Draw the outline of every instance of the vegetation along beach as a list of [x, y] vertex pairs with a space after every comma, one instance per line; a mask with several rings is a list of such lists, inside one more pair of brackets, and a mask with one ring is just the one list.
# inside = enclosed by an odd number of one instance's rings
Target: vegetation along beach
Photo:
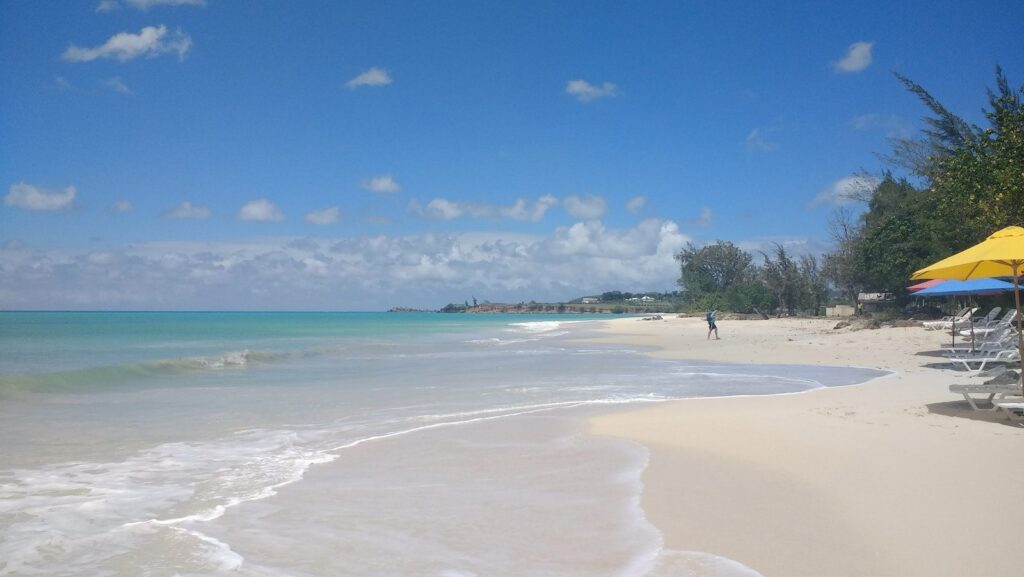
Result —
[[1024, 504], [1024, 375], [1021, 286], [1024, 281], [1024, 4], [1009, 1], [828, 4], [721, 2], [226, 2], [222, 0], [72, 0], [65, 2], [0, 2], [0, 473], [0, 577], [861, 577], [950, 577], [1022, 574], [1018, 513]]

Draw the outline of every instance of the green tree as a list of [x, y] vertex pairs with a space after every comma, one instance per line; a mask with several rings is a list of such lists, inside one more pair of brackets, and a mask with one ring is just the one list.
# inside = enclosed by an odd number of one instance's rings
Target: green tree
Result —
[[989, 91], [989, 109], [985, 112], [990, 125], [978, 138], [940, 161], [930, 189], [935, 199], [935, 215], [938, 225], [935, 230], [938, 243], [944, 253], [955, 252], [982, 240], [989, 234], [1006, 226], [1024, 224], [1024, 108], [1020, 105], [1024, 87], [1016, 91], [1011, 89], [1001, 70], [997, 69], [997, 92]]
[[861, 273], [861, 281], [866, 288], [878, 291], [901, 292], [912, 272], [942, 257], [941, 251], [936, 245], [934, 235], [937, 225], [934, 216], [934, 192], [917, 190], [905, 179], [895, 179], [891, 174], [887, 174], [876, 189], [863, 218], [862, 234], [856, 245], [857, 268]]
[[800, 271], [798, 265], [790, 256], [781, 244], [776, 243], [772, 255], [762, 252], [764, 263], [762, 267], [765, 282], [769, 290], [774, 297], [777, 308], [780, 313], [792, 314], [799, 309], [801, 289]]
[[694, 303], [706, 294], [723, 294], [733, 286], [742, 283], [751, 266], [752, 257], [732, 243], [720, 240], [713, 244], [698, 248], [690, 242], [674, 256], [680, 263], [680, 277], [678, 284], [685, 293], [687, 301]]

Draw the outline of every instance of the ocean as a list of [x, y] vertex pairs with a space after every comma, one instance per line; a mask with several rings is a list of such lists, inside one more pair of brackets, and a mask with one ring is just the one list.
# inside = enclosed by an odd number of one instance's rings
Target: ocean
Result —
[[580, 343], [602, 320], [574, 315], [451, 315], [420, 313], [0, 312], [0, 576], [439, 576], [747, 576], [757, 571], [705, 552], [663, 550], [659, 530], [648, 522], [639, 503], [648, 450], [632, 442], [587, 435], [586, 416], [630, 404], [709, 396], [781, 394], [860, 383], [885, 374], [871, 369], [656, 361], [628, 348]]

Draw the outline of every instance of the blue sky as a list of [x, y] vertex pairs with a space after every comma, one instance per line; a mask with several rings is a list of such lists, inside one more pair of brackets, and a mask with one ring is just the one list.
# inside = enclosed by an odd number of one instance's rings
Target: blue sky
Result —
[[498, 301], [559, 300], [607, 290], [673, 290], [678, 271], [671, 255], [684, 244], [729, 240], [751, 250], [779, 241], [800, 253], [828, 249], [827, 217], [836, 207], [835, 192], [853, 184], [856, 172], [879, 173], [887, 136], [915, 134], [927, 110], [892, 77], [893, 70], [916, 80], [956, 113], [978, 123], [998, 63], [1015, 85], [1024, 82], [1024, 5], [1018, 2], [785, 3], [749, 2], [233, 2], [218, 0], [94, 0], [0, 2], [0, 270], [0, 308], [223, 309], [378, 309], [396, 305], [432, 307], [473, 297]]

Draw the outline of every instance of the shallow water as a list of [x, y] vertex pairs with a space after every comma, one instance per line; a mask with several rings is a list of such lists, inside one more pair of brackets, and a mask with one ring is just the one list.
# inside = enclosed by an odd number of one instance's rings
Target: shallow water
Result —
[[622, 348], [571, 344], [594, 325], [574, 317], [349, 314], [93, 313], [0, 313], [0, 575], [333, 575], [745, 575], [751, 570], [710, 554], [661, 551], [660, 536], [638, 507], [647, 450], [630, 442], [590, 437], [582, 432], [583, 415], [620, 404], [703, 396], [787, 393], [861, 382], [882, 374], [874, 370], [656, 361]]

